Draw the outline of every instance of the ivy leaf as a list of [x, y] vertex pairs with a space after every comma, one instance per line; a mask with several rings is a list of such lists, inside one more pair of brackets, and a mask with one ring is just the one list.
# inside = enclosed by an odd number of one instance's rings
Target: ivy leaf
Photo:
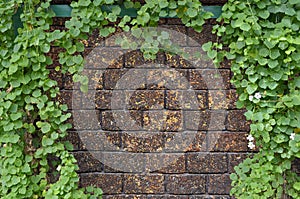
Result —
[[43, 147], [52, 145], [54, 142], [54, 140], [46, 137], [43, 137], [42, 141], [42, 145]]
[[258, 86], [257, 84], [249, 84], [246, 89], [248, 93], [248, 94], [252, 94], [257, 90]]
[[300, 191], [300, 182], [295, 182], [293, 186], [293, 188], [297, 190], [298, 191]]
[[9, 67], [8, 75], [11, 75], [17, 72], [18, 68], [19, 67], [15, 64], [11, 64]]
[[192, 18], [197, 16], [197, 14], [198, 14], [196, 9], [194, 8], [188, 8], [187, 11], [188, 16]]
[[49, 132], [51, 128], [51, 125], [48, 123], [42, 123], [41, 131], [45, 134]]

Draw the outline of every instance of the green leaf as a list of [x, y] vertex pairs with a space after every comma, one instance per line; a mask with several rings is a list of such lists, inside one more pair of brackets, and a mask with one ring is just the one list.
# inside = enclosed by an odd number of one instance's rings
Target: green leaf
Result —
[[48, 53], [50, 50], [50, 45], [48, 44], [44, 44], [40, 46], [41, 51], [44, 53]]
[[41, 130], [44, 134], [49, 132], [51, 128], [51, 125], [48, 123], [42, 123], [42, 125]]
[[300, 182], [295, 182], [293, 186], [293, 188], [297, 190], [298, 191], [300, 191]]
[[194, 8], [188, 8], [187, 11], [188, 16], [192, 18], [196, 16], [198, 15], [196, 14], [198, 14], [196, 9]]
[[54, 142], [54, 140], [46, 137], [43, 137], [42, 141], [42, 145], [43, 147], [52, 145]]
[[4, 131], [8, 132], [12, 130], [13, 130], [14, 126], [14, 124], [12, 123], [10, 123], [8, 124], [3, 127]]
[[252, 28], [251, 27], [249, 24], [245, 23], [243, 24], [242, 24], [240, 28], [244, 31], [248, 31]]
[[292, 101], [293, 104], [296, 105], [300, 105], [300, 95], [294, 95]]
[[252, 94], [256, 91], [258, 87], [257, 84], [249, 84], [246, 89], [248, 93], [248, 94]]
[[11, 64], [9, 67], [8, 75], [11, 75], [17, 72], [18, 68], [18, 65], [14, 64]]
[[208, 42], [202, 45], [202, 49], [207, 52], [208, 51], [210, 50], [212, 46], [212, 42]]

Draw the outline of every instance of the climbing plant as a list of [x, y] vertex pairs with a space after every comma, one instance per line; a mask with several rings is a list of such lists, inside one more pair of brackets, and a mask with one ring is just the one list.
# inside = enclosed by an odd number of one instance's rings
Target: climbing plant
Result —
[[218, 20], [219, 24], [214, 27], [214, 31], [222, 42], [209, 42], [202, 47], [208, 51], [208, 55], [217, 64], [225, 58], [231, 60], [231, 69], [234, 74], [232, 81], [236, 88], [239, 95], [238, 108], [247, 108], [246, 118], [252, 121], [250, 134], [247, 138], [251, 149], [255, 148], [259, 150], [252, 158], [248, 158], [240, 165], [235, 167], [235, 173], [231, 174], [232, 186], [231, 194], [238, 198], [300, 198], [300, 176], [291, 170], [292, 163], [296, 158], [300, 158], [300, 40], [300, 4], [298, 0], [250, 0], [240, 1], [230, 0], [224, 5], [222, 15]]
[[[88, 78], [79, 74], [83, 69], [84, 60], [81, 54], [84, 50], [83, 42], [94, 29], [100, 29], [100, 36], [107, 37], [119, 27], [125, 31], [131, 30], [137, 37], [148, 38], [147, 31], [144, 35], [137, 32], [139, 27], [157, 26], [159, 19], [166, 16], [179, 17], [186, 26], [191, 27], [199, 32], [206, 19], [210, 18], [212, 14], [203, 10], [201, 3], [197, 0], [163, 1], [146, 0], [144, 5], [126, 0], [121, 4], [128, 8], [137, 8], [137, 17], [133, 18], [127, 15], [119, 19], [121, 11], [120, 1], [114, 0], [80, 0], [72, 3], [72, 18], [64, 23], [67, 30], [49, 30], [55, 13], [50, 9], [51, 0], [5, 0], [0, 2], [0, 30], [1, 34], [0, 41], [0, 154], [0, 174], [1, 178], [0, 191], [0, 197], [4, 199], [19, 198], [46, 198], [50, 199], [61, 198], [100, 198], [102, 193], [100, 189], [91, 187], [79, 188], [79, 179], [76, 171], [78, 167], [75, 159], [70, 152], [72, 146], [63, 140], [71, 126], [67, 121], [71, 116], [66, 105], [61, 104], [55, 100], [59, 92], [56, 81], [52, 80], [48, 77], [49, 73], [47, 67], [54, 62], [47, 54], [53, 45], [65, 49], [59, 55], [60, 66], [54, 69], [58, 71], [72, 74], [74, 82], [81, 82], [81, 90], [87, 90]], [[159, 44], [155, 42], [141, 47], [146, 58], [153, 58], [158, 51]], [[20, 17], [23, 26], [18, 29], [18, 34], [14, 36], [12, 16], [18, 11], [22, 11]], [[110, 10], [104, 11], [103, 6], [108, 6]], [[58, 161], [52, 162], [53, 158]]]

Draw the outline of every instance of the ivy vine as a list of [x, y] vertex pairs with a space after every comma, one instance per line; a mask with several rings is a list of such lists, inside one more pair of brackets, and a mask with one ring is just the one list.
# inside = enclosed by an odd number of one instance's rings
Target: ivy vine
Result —
[[[201, 3], [197, 0], [163, 1], [146, 0], [145, 4], [124, 0], [124, 7], [137, 9], [137, 17], [133, 18], [127, 15], [120, 19], [121, 7], [118, 0], [80, 0], [71, 4], [73, 8], [71, 19], [65, 23], [66, 31], [57, 30], [49, 31], [54, 15], [50, 8], [50, 0], [42, 1], [7, 0], [0, 2], [1, 23], [0, 52], [0, 144], [1, 150], [0, 171], [1, 179], [0, 194], [1, 198], [100, 198], [102, 193], [100, 189], [91, 187], [79, 189], [76, 160], [70, 152], [73, 146], [62, 141], [71, 125], [66, 122], [71, 115], [67, 113], [67, 106], [53, 100], [59, 92], [56, 82], [48, 78], [49, 72], [47, 66], [53, 64], [51, 58], [46, 55], [52, 46], [62, 47], [64, 51], [59, 54], [60, 67], [56, 67], [57, 71], [72, 73], [74, 82], [81, 82], [81, 90], [87, 90], [88, 78], [80, 75], [83, 68], [84, 60], [80, 53], [84, 51], [83, 40], [87, 39], [88, 33], [99, 28], [101, 36], [106, 37], [115, 32], [117, 26], [124, 31], [131, 31], [134, 36], [149, 39], [151, 32], [140, 33], [138, 28], [156, 26], [161, 17], [179, 17], [186, 26], [200, 32], [204, 23], [212, 14], [203, 10]], [[236, 106], [247, 109], [246, 118], [252, 121], [250, 134], [248, 138], [250, 148], [258, 147], [260, 151], [235, 168], [236, 172], [231, 176], [233, 188], [230, 193], [238, 198], [281, 198], [287, 196], [294, 198], [300, 198], [300, 180], [298, 175], [291, 170], [291, 165], [295, 158], [300, 158], [300, 90], [300, 38], [299, 34], [300, 22], [300, 5], [298, 0], [256, 0], [236, 1], [230, 0], [224, 5], [222, 15], [219, 19], [219, 24], [214, 27], [214, 31], [221, 39], [222, 43], [207, 43], [203, 47], [217, 65], [225, 58], [231, 60], [234, 76], [232, 80], [240, 96]], [[144, 42], [140, 48], [146, 58], [154, 58], [159, 49], [159, 42]], [[14, 37], [12, 15], [22, 7], [21, 19], [23, 27], [19, 28], [17, 38]], [[54, 155], [59, 161], [50, 168], [49, 157]], [[58, 179], [53, 181], [49, 177], [57, 172]], [[165, 33], [161, 33], [163, 43], [169, 37]], [[127, 49], [126, 40], [119, 40], [122, 46]], [[110, 6], [110, 11], [104, 11], [101, 6]]]
[[[88, 78], [79, 74], [83, 71], [84, 60], [81, 54], [84, 50], [83, 40], [88, 39], [88, 34], [95, 29], [100, 29], [100, 36], [106, 37], [115, 32], [117, 26], [126, 31], [134, 31], [141, 27], [157, 26], [159, 19], [166, 16], [179, 17], [186, 26], [191, 27], [200, 32], [205, 20], [211, 17], [211, 13], [204, 11], [200, 2], [196, 0], [162, 1], [147, 0], [143, 5], [126, 0], [123, 3], [126, 8], [134, 8], [138, 10], [136, 19], [127, 15], [119, 20], [121, 9], [118, 0], [80, 0], [72, 3], [72, 18], [65, 23], [66, 30], [49, 31], [55, 14], [50, 8], [51, 0], [34, 0], [30, 1], [24, 0], [6, 0], [0, 2], [0, 30], [1, 34], [0, 41], [0, 149], [0, 174], [1, 178], [0, 197], [4, 199], [19, 198], [44, 198], [48, 199], [63, 198], [100, 198], [102, 194], [101, 189], [90, 187], [79, 189], [76, 160], [70, 152], [72, 146], [68, 143], [62, 141], [71, 125], [66, 122], [71, 115], [65, 111], [69, 108], [54, 100], [59, 92], [56, 81], [49, 79], [47, 66], [51, 65], [53, 61], [47, 54], [52, 46], [60, 47], [65, 50], [59, 54], [59, 61], [60, 65], [55, 68], [59, 72], [72, 74], [74, 82], [80, 82], [82, 91], [87, 90]], [[154, 43], [140, 47], [146, 58], [153, 58], [159, 50], [159, 43]], [[23, 27], [18, 29], [18, 35], [14, 37], [12, 16], [16, 13], [18, 9], [22, 10], [20, 17]], [[104, 11], [101, 6], [111, 6], [109, 11]], [[55, 157], [59, 160], [53, 164], [50, 157]], [[53, 175], [58, 177], [52, 180]]]
[[252, 158], [248, 158], [235, 169], [236, 173], [231, 174], [232, 186], [231, 194], [238, 198], [284, 198], [288, 197], [300, 198], [300, 176], [291, 170], [292, 163], [296, 158], [300, 158], [300, 41], [300, 4], [298, 0], [252, 0], [238, 1], [230, 0], [223, 8], [222, 16], [218, 19], [219, 24], [214, 27], [214, 33], [221, 37], [222, 43], [207, 43], [202, 47], [208, 52], [208, 56], [217, 64], [225, 58], [231, 60], [231, 69], [234, 74], [232, 82], [236, 87], [239, 95], [238, 108], [247, 108], [245, 116], [252, 121], [250, 134], [247, 138], [249, 142], [249, 148], [258, 147], [259, 151]]

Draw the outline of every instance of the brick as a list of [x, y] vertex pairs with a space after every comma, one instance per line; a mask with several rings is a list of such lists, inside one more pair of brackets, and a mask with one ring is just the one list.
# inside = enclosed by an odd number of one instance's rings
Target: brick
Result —
[[[170, 67], [174, 68], [178, 68], [185, 69], [194, 68], [194, 67], [193, 63], [188, 61], [188, 60], [185, 59], [181, 56], [177, 54], [172, 54], [166, 53], [166, 65], [168, 65]], [[188, 52], [184, 49], [186, 48], [182, 48], [184, 52]]]
[[166, 110], [161, 111], [157, 111], [153, 110], [155, 111], [145, 111], [143, 117], [143, 121], [144, 127], [143, 125], [144, 130], [153, 131], [166, 131], [170, 132], [175, 131], [181, 131], [183, 128], [183, 116], [181, 111], [169, 111], [171, 110], [164, 111]]
[[234, 133], [228, 132], [209, 132], [208, 135], [208, 150], [216, 152], [217, 151], [235, 152], [239, 152], [248, 151], [248, 146], [247, 148], [248, 143], [247, 138], [246, 140], [247, 134], [246, 133], [232, 132]]
[[192, 196], [188, 199], [230, 199], [230, 196], [222, 195], [217, 196], [219, 195], [205, 195], [203, 196]]
[[245, 110], [232, 110], [228, 112], [228, 118], [227, 116], [226, 126], [227, 130], [232, 131], [247, 131], [247, 133], [250, 129], [250, 122], [248, 121], [246, 121], [246, 117], [244, 116]]
[[127, 194], [123, 194], [121, 195], [105, 195], [101, 198], [106, 199], [148, 199], [146, 195]]
[[152, 109], [150, 110], [157, 109], [163, 109], [164, 107], [164, 91], [160, 90], [138, 90], [134, 91], [127, 91], [125, 92], [127, 105], [127, 109], [142, 110], [147, 110]]
[[78, 100], [77, 96], [79, 95], [78, 92], [80, 92], [76, 90], [70, 91], [72, 90], [62, 90], [57, 96], [57, 101], [58, 101], [62, 104], [66, 104], [68, 107], [68, 109], [79, 109], [81, 106], [81, 101], [80, 97]]
[[236, 102], [238, 98], [235, 90], [209, 90], [208, 94], [209, 108], [212, 109], [232, 109], [236, 108]]
[[183, 152], [192, 151], [197, 152], [202, 151], [206, 151], [206, 133], [201, 131], [186, 131], [184, 132], [170, 132], [166, 133], [166, 140], [164, 150], [166, 152]]
[[109, 69], [120, 69], [124, 67], [124, 55], [127, 51], [120, 48], [96, 47], [98, 48], [88, 48], [84, 51], [85, 67], [85, 68], [92, 69], [102, 70]]
[[80, 174], [80, 185], [81, 187], [94, 186], [101, 188], [105, 194], [118, 194], [122, 192], [122, 175], [118, 174], [104, 174], [96, 173], [92, 173], [90, 174]]
[[211, 31], [212, 33], [212, 25], [204, 25], [203, 24], [201, 33], [196, 32], [193, 28], [188, 28], [188, 45], [191, 46], [201, 46], [206, 43], [210, 41], [212, 41], [213, 37]]
[[131, 130], [142, 130], [142, 112], [133, 110], [129, 111], [116, 110], [112, 111], [103, 111], [101, 114], [101, 126], [103, 130], [115, 131], [116, 130], [122, 130], [126, 131]]
[[124, 33], [120, 27], [116, 26], [116, 23], [112, 23], [109, 25], [115, 28], [115, 32], [110, 34], [110, 35], [105, 38], [105, 46], [108, 47], [118, 47], [120, 46], [116, 43], [116, 39], [124, 34]]
[[143, 53], [141, 51], [137, 50], [138, 51], [132, 51], [125, 54], [125, 62], [124, 66], [128, 68], [140, 67], [145, 64], [145, 61], [143, 57]]
[[75, 130], [95, 130], [100, 129], [99, 112], [96, 110], [73, 110], [72, 113], [72, 122]]
[[227, 172], [227, 165], [228, 167], [227, 161], [228, 163], [226, 154], [219, 154], [201, 153], [188, 153], [187, 156], [187, 171], [191, 173], [223, 173]]
[[192, 69], [190, 73], [190, 83], [193, 88], [194, 89], [199, 90], [203, 90], [207, 89], [212, 90], [229, 89], [230, 87], [230, 70], [224, 69]]
[[74, 152], [73, 154], [77, 161], [79, 168], [78, 172], [80, 173], [85, 172], [99, 172], [103, 170], [103, 166], [101, 162], [90, 154], [89, 152]]
[[128, 152], [121, 150], [117, 151], [103, 151], [100, 156], [98, 157], [103, 159], [102, 160], [104, 167], [105, 172], [122, 173], [145, 173], [145, 165], [147, 161], [147, 154], [152, 154], [150, 153], [134, 153]]
[[235, 172], [234, 167], [238, 165], [249, 156], [249, 154], [243, 153], [235, 153], [233, 154], [228, 154], [229, 161], [228, 172], [231, 173]]
[[63, 88], [63, 76], [61, 72], [58, 72], [53, 69], [48, 69], [50, 70], [49, 74], [49, 78], [57, 82], [57, 86], [61, 89]]
[[181, 91], [175, 90], [168, 90], [166, 96], [166, 109], [177, 110], [181, 109], [186, 110], [197, 110], [206, 109], [207, 107], [207, 92], [205, 91], [193, 91], [185, 90]]
[[125, 151], [134, 152], [159, 152], [163, 150], [164, 138], [164, 134], [160, 132], [161, 133], [147, 132], [123, 132], [122, 135], [122, 140], [123, 148]]
[[69, 89], [74, 89], [73, 86], [74, 88], [74, 83], [72, 79], [72, 75], [69, 73], [67, 73], [63, 75], [63, 88], [66, 89], [71, 90]]
[[183, 153], [152, 153], [147, 156], [146, 169], [147, 172], [164, 173], [182, 173], [186, 172], [185, 163], [185, 157]]
[[[101, 110], [111, 110], [109, 109], [117, 110], [122, 109], [125, 107], [125, 103], [124, 100], [125, 96], [123, 92], [121, 91], [115, 90], [117, 91], [99, 90], [96, 91], [92, 93], [94, 95], [90, 96], [88, 94], [84, 95], [86, 96], [85, 99], [90, 101], [89, 102], [89, 103], [93, 103], [95, 104], [95, 108]], [[83, 102], [84, 103], [84, 100], [82, 100]], [[84, 105], [82, 106], [85, 107]]]
[[152, 175], [125, 175], [124, 178], [124, 192], [127, 193], [134, 193], [132, 194], [139, 193], [149, 194], [154, 193], [158, 194], [164, 192], [164, 183], [163, 185], [164, 179], [164, 175], [154, 174]]
[[68, 131], [67, 136], [61, 140], [66, 141], [68, 141], [73, 145], [74, 149], [74, 150], [78, 150], [79, 149], [80, 141], [81, 143], [80, 138], [77, 133], [78, 132]]
[[101, 37], [99, 33], [99, 30], [97, 29], [93, 30], [88, 36], [89, 36], [88, 39], [83, 41], [83, 43], [84, 43], [86, 47], [93, 47], [104, 46], [104, 44], [105, 38]]
[[230, 178], [228, 174], [221, 174], [223, 175], [215, 174], [211, 174], [213, 175], [208, 175], [208, 193], [211, 194], [229, 194], [231, 187], [231, 182]]
[[293, 161], [292, 166], [292, 170], [298, 174], [300, 174], [300, 159], [298, 158], [297, 158]]
[[167, 24], [169, 25], [163, 25], [158, 28], [162, 28], [162, 31], [165, 31], [169, 33], [169, 36], [171, 41], [173, 45], [182, 46], [186, 46], [187, 44], [187, 30], [185, 26], [183, 25], [171, 25]]
[[182, 70], [169, 68], [167, 69], [162, 68], [160, 69], [148, 69], [147, 72], [147, 88], [150, 89], [168, 89], [172, 90], [177, 89], [189, 89], [190, 87], [188, 79], [188, 71], [186, 70]]
[[175, 194], [198, 194], [205, 193], [205, 191], [206, 177], [203, 175], [194, 175], [187, 174], [183, 175], [173, 175], [167, 176], [166, 190], [168, 193]]
[[110, 132], [92, 131], [81, 131], [83, 132], [78, 132], [78, 136], [80, 137], [81, 142], [79, 146], [80, 151], [81, 150], [104, 151], [119, 151], [121, 147], [121, 136], [119, 132]]
[[205, 110], [203, 111], [184, 111], [184, 115], [185, 129], [190, 130], [223, 130], [225, 129], [226, 111], [222, 110]]

